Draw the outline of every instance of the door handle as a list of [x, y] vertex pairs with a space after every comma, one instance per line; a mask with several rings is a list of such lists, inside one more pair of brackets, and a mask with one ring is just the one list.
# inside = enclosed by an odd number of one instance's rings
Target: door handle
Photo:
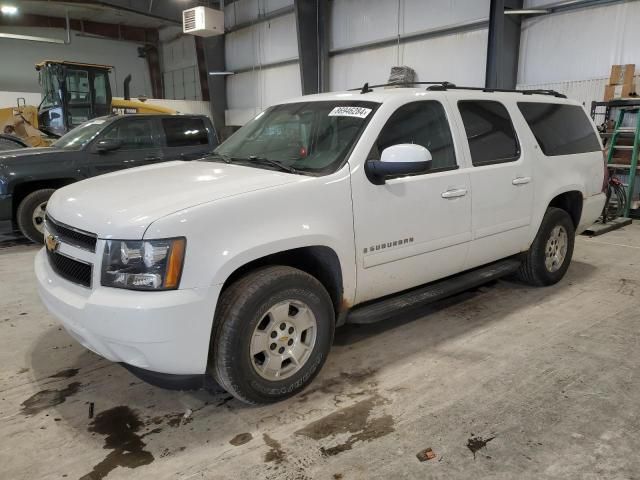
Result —
[[452, 189], [444, 192], [441, 195], [442, 198], [448, 199], [465, 196], [467, 193], [467, 189]]
[[149, 156], [144, 158], [145, 161], [157, 161], [161, 159], [158, 157], [153, 156]]
[[513, 178], [512, 183], [514, 185], [522, 185], [527, 184], [531, 181], [531, 177], [518, 177], [514, 179]]

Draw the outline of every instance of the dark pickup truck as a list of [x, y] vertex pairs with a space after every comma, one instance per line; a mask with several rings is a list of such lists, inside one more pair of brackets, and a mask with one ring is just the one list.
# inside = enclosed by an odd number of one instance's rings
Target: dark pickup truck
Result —
[[13, 220], [25, 236], [35, 242], [43, 243], [43, 223], [47, 201], [56, 189], [83, 179], [118, 170], [173, 160], [190, 160], [202, 157], [216, 148], [218, 142], [214, 128], [207, 117], [198, 115], [117, 115], [97, 118], [83, 124], [63, 136], [50, 147], [42, 148], [25, 148], [0, 152], [0, 220]]

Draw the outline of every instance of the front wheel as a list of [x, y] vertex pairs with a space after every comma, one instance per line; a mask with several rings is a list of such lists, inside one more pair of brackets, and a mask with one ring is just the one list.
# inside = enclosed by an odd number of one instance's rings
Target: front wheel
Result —
[[46, 207], [49, 199], [55, 190], [53, 189], [41, 189], [28, 194], [19, 204], [16, 215], [16, 219], [20, 230], [25, 237], [36, 243], [44, 244], [44, 226]]
[[331, 300], [325, 288], [316, 278], [298, 269], [282, 266], [269, 266], [253, 272], [238, 280], [222, 293], [216, 313], [216, 325], [212, 337], [209, 369], [218, 383], [236, 398], [251, 404], [262, 404], [275, 402], [294, 395], [310, 383], [324, 364], [333, 340], [334, 326], [334, 313]]
[[518, 272], [519, 278], [527, 283], [536, 286], [543, 286], [555, 284], [563, 278], [570, 264], [573, 252], [575, 240], [575, 230], [572, 219], [566, 211], [558, 208], [550, 207], [545, 214], [538, 232], [529, 250], [524, 256], [523, 262]]

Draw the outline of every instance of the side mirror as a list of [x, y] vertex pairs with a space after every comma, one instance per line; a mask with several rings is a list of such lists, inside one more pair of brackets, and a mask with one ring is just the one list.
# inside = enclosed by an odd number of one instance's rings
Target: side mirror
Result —
[[100, 153], [104, 153], [116, 150], [120, 148], [122, 144], [121, 141], [114, 139], [105, 139], [97, 142], [96, 147], [95, 146], [96, 151]]
[[386, 179], [391, 178], [415, 174], [425, 173], [431, 168], [432, 162], [432, 156], [428, 149], [422, 146], [414, 144], [398, 144], [387, 148], [383, 151], [380, 160], [368, 160], [365, 164], [365, 172], [370, 181], [377, 185], [381, 185], [385, 183]]

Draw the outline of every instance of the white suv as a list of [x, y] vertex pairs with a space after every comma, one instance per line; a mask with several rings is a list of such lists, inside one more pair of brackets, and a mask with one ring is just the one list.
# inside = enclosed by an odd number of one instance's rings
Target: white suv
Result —
[[463, 88], [444, 83], [424, 88], [388, 88], [323, 94], [298, 98], [265, 110], [221, 145], [214, 154], [199, 161], [164, 163], [96, 177], [55, 191], [48, 204], [45, 248], [36, 256], [35, 267], [42, 301], [80, 344], [156, 383], [180, 385], [208, 373], [234, 396], [249, 403], [267, 403], [293, 395], [310, 383], [323, 364], [331, 347], [335, 328], [347, 322], [366, 323], [390, 317], [404, 307], [432, 301], [514, 271], [528, 283], [542, 286], [557, 283], [571, 262], [575, 235], [596, 221], [605, 201], [602, 145], [583, 107], [553, 92], [510, 92]]

